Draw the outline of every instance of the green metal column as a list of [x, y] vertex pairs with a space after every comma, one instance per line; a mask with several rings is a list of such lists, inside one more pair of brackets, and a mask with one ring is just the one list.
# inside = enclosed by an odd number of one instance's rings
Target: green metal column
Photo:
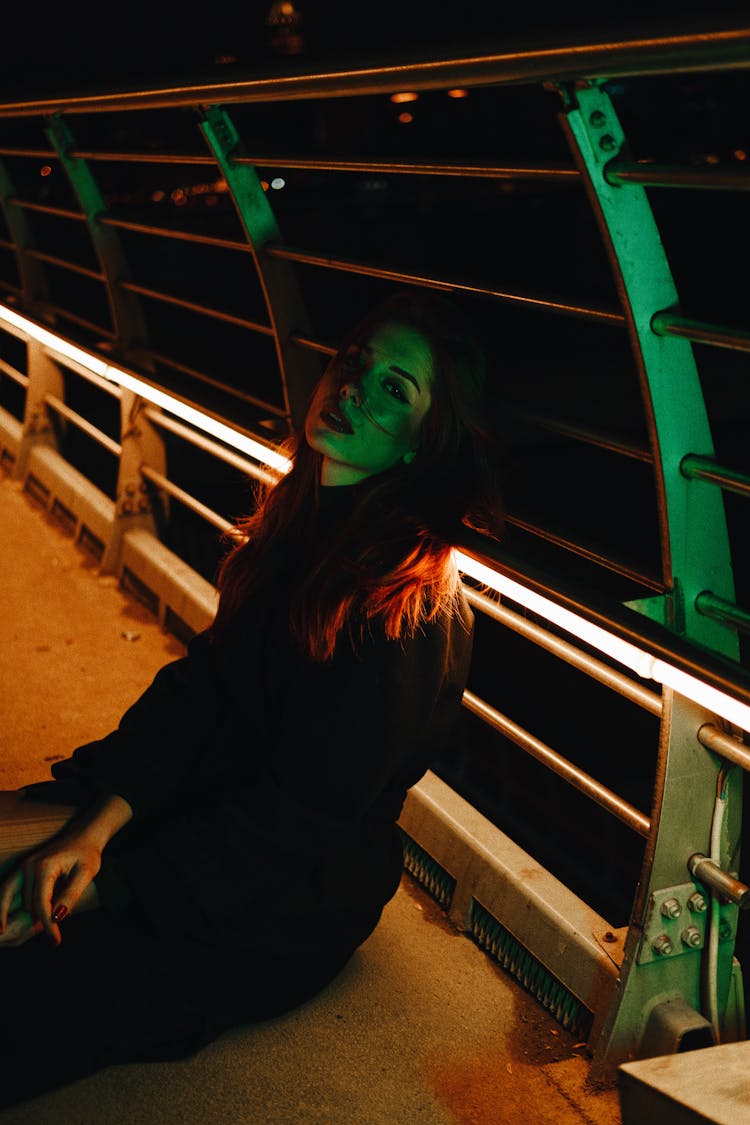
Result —
[[251, 248], [272, 328], [288, 420], [293, 424], [299, 424], [303, 418], [310, 392], [321, 373], [319, 359], [291, 342], [293, 334], [310, 335], [308, 317], [291, 263], [265, 256], [264, 249], [268, 244], [281, 241], [275, 216], [254, 167], [246, 163], [237, 163], [234, 158], [242, 152], [242, 142], [228, 113], [219, 106], [211, 106], [203, 112], [202, 131], [225, 179]]
[[[697, 643], [734, 658], [739, 655], [736, 634], [697, 612], [696, 598], [707, 589], [732, 602], [734, 598], [733, 575], [722, 496], [718, 488], [684, 476], [679, 469], [686, 454], [712, 458], [713, 443], [692, 347], [687, 340], [656, 335], [651, 326], [656, 313], [679, 309], [679, 298], [646, 191], [637, 184], [613, 185], [607, 181], [607, 163], [624, 152], [627, 142], [609, 95], [600, 83], [561, 89], [565, 110], [562, 120], [605, 241], [628, 324], [653, 449], [666, 597], [633, 604], [636, 608]], [[716, 993], [722, 1034], [737, 1025], [732, 1003], [732, 960], [737, 907], [726, 902], [712, 914], [710, 892], [692, 879], [687, 863], [694, 852], [709, 854], [721, 760], [698, 743], [697, 732], [703, 721], [718, 721], [710, 713], [671, 691], [665, 691], [651, 829], [630, 922], [622, 965], [609, 1008], [595, 1035], [592, 1078], [608, 1078], [621, 1061], [679, 1049], [679, 1044], [708, 1045], [714, 1038], [708, 1000], [711, 974], [718, 983]], [[719, 865], [737, 874], [742, 777], [735, 766], [724, 779]], [[721, 933], [715, 963], [709, 963], [709, 918]], [[710, 908], [700, 911], [698, 894]]]

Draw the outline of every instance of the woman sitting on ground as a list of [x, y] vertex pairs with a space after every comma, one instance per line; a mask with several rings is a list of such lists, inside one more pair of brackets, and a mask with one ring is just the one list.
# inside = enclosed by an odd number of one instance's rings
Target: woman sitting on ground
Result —
[[445, 747], [458, 718], [470, 660], [474, 622], [458, 574], [453, 546], [466, 526], [498, 535], [502, 522], [495, 444], [487, 426], [481, 353], [444, 299], [409, 291], [395, 295], [359, 325], [329, 363], [312, 396], [303, 430], [287, 447], [292, 467], [258, 501], [220, 567], [218, 612], [210, 628], [194, 637], [184, 657], [165, 665], [112, 732], [52, 766], [53, 779], [27, 787], [22, 798], [74, 806], [75, 814], [55, 837], [20, 858], [0, 882], [0, 986], [6, 1017], [0, 1035], [4, 1071], [0, 1100], [6, 1106], [114, 1063], [178, 1058], [193, 1052], [230, 1027], [281, 1014], [311, 998], [336, 976], [375, 927], [400, 882], [403, 858], [397, 822], [406, 794]]

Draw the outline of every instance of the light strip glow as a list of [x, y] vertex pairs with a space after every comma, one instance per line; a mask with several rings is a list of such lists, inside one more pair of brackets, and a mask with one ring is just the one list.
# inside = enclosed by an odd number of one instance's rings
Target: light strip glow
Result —
[[177, 416], [202, 431], [249, 455], [254, 459], [283, 472], [289, 469], [289, 460], [265, 444], [261, 443], [192, 407], [94, 355], [70, 343], [4, 306], [0, 305], [0, 319], [35, 339], [50, 351], [65, 359], [70, 360], [98, 376], [132, 391], [147, 400]]
[[[458, 550], [458, 566], [463, 573], [557, 625], [631, 670], [641, 678], [650, 679], [669, 687], [746, 731], [750, 731], [750, 707], [687, 673], [620, 638]], [[129, 389], [189, 423], [272, 468], [285, 472], [290, 468], [289, 460], [267, 445], [256, 441], [74, 345], [0, 304], [0, 320], [35, 339], [50, 351], [73, 361], [94, 374]]]
[[708, 684], [639, 648], [523, 586], [482, 563], [461, 552], [457, 552], [459, 569], [464, 573], [559, 626], [630, 669], [642, 678], [650, 679], [669, 687], [746, 731], [750, 731], [750, 707]]

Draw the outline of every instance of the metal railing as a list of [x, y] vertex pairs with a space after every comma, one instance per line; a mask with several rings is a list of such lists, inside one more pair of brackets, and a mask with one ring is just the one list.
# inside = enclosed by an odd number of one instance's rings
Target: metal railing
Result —
[[[466, 712], [499, 737], [497, 760], [512, 763], [517, 749], [644, 842], [627, 925], [617, 925], [525, 852], [522, 863], [500, 812], [478, 818], [449, 763], [412, 792], [401, 823], [416, 851], [451, 876], [450, 915], [469, 933], [478, 907], [504, 926], [573, 1002], [564, 1006], [568, 1023], [582, 1022], [599, 1076], [642, 1049], [655, 1019], [651, 996], [676, 991], [695, 1013], [695, 1028], [738, 1035], [737, 994], [741, 978], [729, 942], [708, 966], [710, 922], [704, 924], [700, 947], [655, 954], [654, 910], [667, 887], [683, 898], [696, 889], [687, 858], [710, 849], [716, 773], [722, 762], [749, 768], [741, 727], [665, 678], [660, 692], [621, 670], [609, 651], [600, 652], [534, 607], [536, 595], [746, 707], [750, 684], [738, 641], [750, 618], [735, 599], [736, 545], [728, 534], [722, 500], [725, 491], [746, 499], [750, 475], [713, 458], [711, 425], [690, 342], [725, 353], [741, 353], [750, 347], [750, 330], [678, 314], [672, 274], [645, 189], [745, 193], [750, 181], [743, 169], [623, 160], [628, 141], [616, 110], [615, 83], [661, 76], [742, 73], [750, 67], [750, 29], [710, 31], [706, 34], [497, 54], [474, 58], [191, 87], [0, 104], [0, 195], [6, 228], [0, 247], [15, 264], [0, 276], [2, 338], [26, 345], [25, 364], [2, 358], [0, 372], [25, 400], [22, 407], [0, 409], [0, 444], [16, 475], [78, 507], [79, 529], [99, 545], [102, 565], [151, 588], [163, 619], [194, 631], [211, 618], [211, 577], [171, 567], [168, 526], [176, 505], [222, 535], [234, 521], [173, 476], [164, 444], [167, 437], [245, 477], [267, 479], [271, 469], [233, 449], [232, 434], [273, 446], [296, 423], [334, 335], [317, 298], [318, 277], [338, 295], [358, 284], [362, 303], [384, 285], [410, 284], [450, 292], [486, 325], [530, 316], [618, 336], [612, 355], [631, 355], [643, 411], [642, 434], [617, 433], [603, 409], [600, 421], [586, 418], [586, 381], [574, 372], [566, 377], [582, 416], [573, 419], [535, 395], [502, 403], [504, 413], [532, 433], [528, 463], [561, 447], [594, 451], [623, 472], [643, 466], [652, 476], [653, 567], [649, 568], [597, 542], [591, 511], [577, 532], [573, 507], [559, 524], [551, 508], [535, 519], [533, 503], [508, 507], [508, 547], [470, 539], [458, 545], [528, 593], [529, 601], [484, 593], [467, 578], [466, 591], [484, 623], [569, 667], [654, 720], [648, 813], [577, 759], [576, 731], [558, 702], [561, 750], [494, 704], [503, 694], [503, 669], [476, 667], [477, 678], [492, 679], [491, 693], [466, 691]], [[492, 283], [474, 246], [475, 278], [466, 276], [462, 260], [446, 253], [446, 270], [286, 244], [262, 170], [345, 177], [373, 175], [470, 187], [479, 182], [554, 193], [584, 192], [614, 280], [612, 304], [529, 286], [508, 276]], [[571, 166], [542, 153], [538, 160], [306, 156], [253, 150], [240, 132], [254, 106], [382, 99], [405, 88], [434, 95], [453, 87], [490, 91], [500, 107], [504, 90], [521, 88], [554, 95]], [[215, 197], [213, 234], [169, 215], [169, 224], [142, 218], [152, 205], [144, 196], [127, 217], [108, 169], [155, 169], [178, 191], [178, 175], [208, 170], [200, 192]], [[154, 280], [143, 272], [169, 246], [217, 252], [241, 263], [252, 301], [230, 283], [209, 300], [198, 292], [199, 269], [188, 273], [195, 292]], [[78, 143], [74, 129], [122, 119], [138, 141], [152, 114], [190, 110], [189, 135], [199, 134], [206, 152]], [[66, 457], [70, 426], [113, 458], [112, 495]], [[67, 401], [66, 390], [77, 382], [120, 400], [120, 431], [115, 435]], [[733, 812], [715, 864], [729, 870], [736, 850], [741, 786], [732, 774], [725, 797]], [[43, 202], [30, 170], [42, 160], [62, 172], [58, 200]], [[239, 340], [258, 342], [242, 378], [227, 373], [217, 339], [235, 356]], [[204, 329], [238, 335], [212, 337], [207, 358], [180, 353], [181, 323], [197, 344]], [[707, 1012], [701, 997], [707, 971], [719, 978], [720, 1012]], [[37, 222], [54, 222], [60, 248], [37, 245]], [[539, 889], [534, 913], [526, 910], [527, 870], [535, 870]], [[89, 265], [80, 249], [66, 254], [71, 227], [86, 235]], [[78, 360], [43, 340], [46, 330], [79, 348]], [[59, 275], [101, 291], [105, 299], [59, 285]], [[722, 922], [736, 930], [737, 904], [721, 902]], [[177, 314], [189, 319], [175, 322], [167, 349], [162, 318]], [[682, 404], [678, 424], [669, 423], [669, 393]], [[551, 934], [569, 924], [565, 958]], [[216, 418], [229, 426], [217, 440], [208, 427]], [[681, 780], [689, 762], [693, 782], [687, 794]], [[545, 386], [543, 374], [529, 366], [535, 388]], [[13, 325], [3, 314], [22, 313], [24, 326]], [[198, 412], [187, 423], [178, 406]], [[31, 140], [42, 130], [50, 148]]]

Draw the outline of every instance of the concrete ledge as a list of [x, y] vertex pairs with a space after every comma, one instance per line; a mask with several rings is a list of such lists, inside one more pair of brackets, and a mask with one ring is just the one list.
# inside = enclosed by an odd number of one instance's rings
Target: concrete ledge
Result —
[[155, 608], [158, 616], [163, 623], [169, 624], [170, 613], [193, 632], [198, 632], [209, 626], [215, 614], [218, 596], [216, 588], [147, 530], [142, 528], [128, 531], [123, 535], [120, 555], [119, 574], [124, 586], [128, 586], [127, 573], [131, 573], [150, 591], [158, 604]]
[[[402, 829], [438, 863], [456, 883], [448, 914], [459, 928], [469, 931], [473, 903], [478, 903], [499, 923], [593, 1014], [606, 1011], [617, 974], [624, 932], [611, 930], [606, 921], [431, 771], [409, 793], [399, 822]], [[605, 943], [605, 933], [614, 940]]]
[[39, 493], [46, 494], [48, 507], [52, 512], [57, 504], [74, 518], [76, 523], [75, 536], [78, 541], [86, 531], [105, 548], [113, 533], [115, 514], [115, 503], [69, 463], [52, 447], [38, 443], [30, 449], [24, 475], [25, 489], [40, 498]]
[[0, 407], [0, 458], [4, 461], [16, 463], [18, 458], [21, 444], [23, 428], [21, 422], [5, 410]]
[[718, 1125], [736, 1125], [750, 1120], [750, 1042], [742, 1041], [622, 1064], [618, 1069], [619, 1091], [623, 1125], [642, 1125], [653, 1122], [659, 1125], [704, 1125], [709, 1122]]

